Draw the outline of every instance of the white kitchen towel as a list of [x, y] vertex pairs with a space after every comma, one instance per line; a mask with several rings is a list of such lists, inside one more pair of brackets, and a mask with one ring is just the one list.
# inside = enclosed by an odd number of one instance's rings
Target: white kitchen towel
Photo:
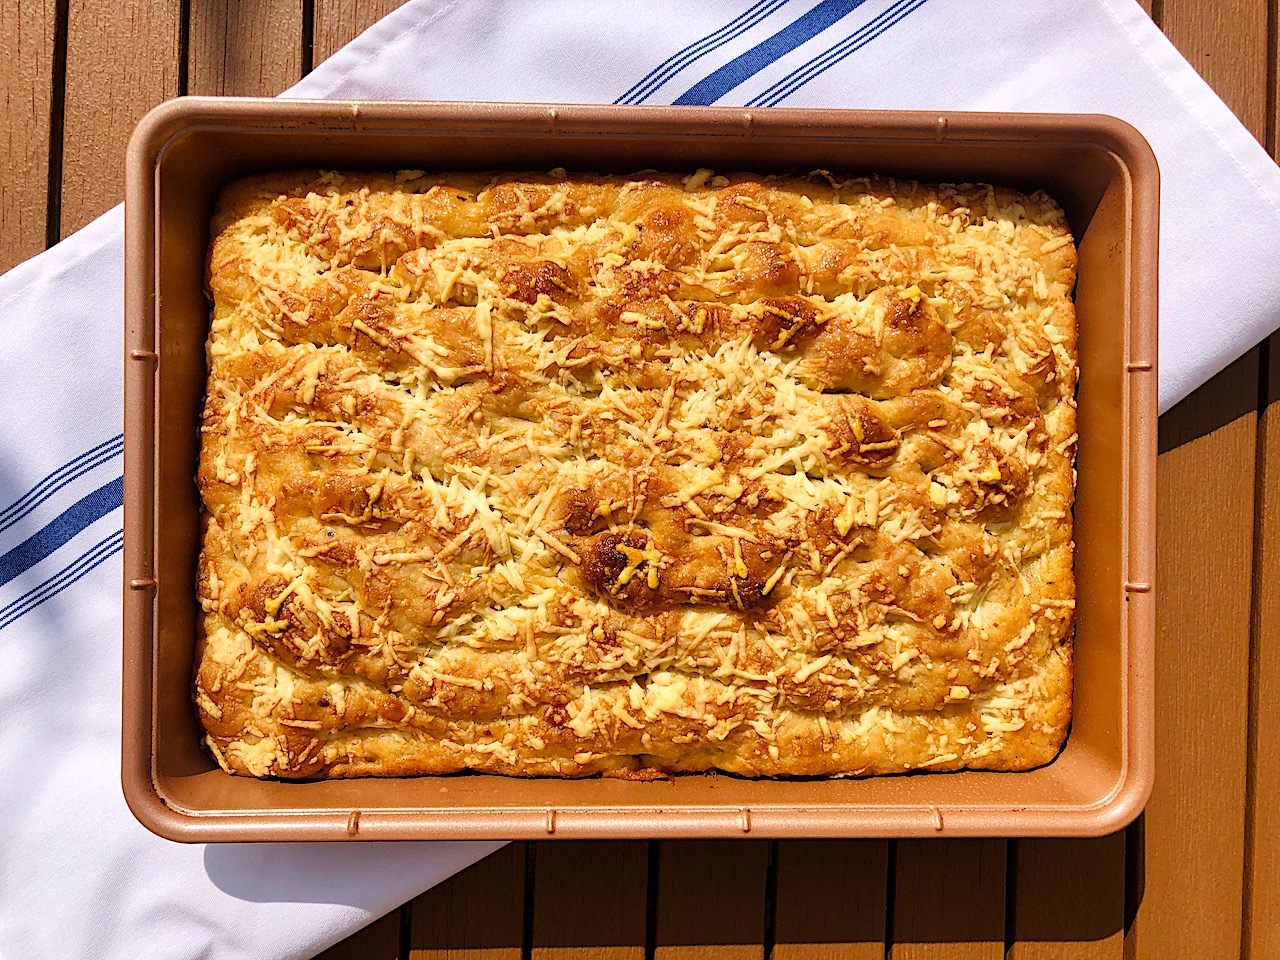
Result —
[[[0, 928], [0, 958], [305, 958], [493, 849], [495, 844], [319, 844], [184, 846], [154, 838], [130, 817], [119, 788], [122, 231], [118, 208], [49, 251], [0, 277], [0, 685]], [[1162, 169], [1160, 396], [1164, 410], [1280, 325], [1280, 170], [1131, 0], [990, 0], [979, 7], [948, 0], [634, 0], [622, 10], [587, 0], [412, 0], [325, 63], [289, 93], [305, 97], [443, 99], [1098, 112], [1119, 115], [1139, 128], [1154, 146]]]

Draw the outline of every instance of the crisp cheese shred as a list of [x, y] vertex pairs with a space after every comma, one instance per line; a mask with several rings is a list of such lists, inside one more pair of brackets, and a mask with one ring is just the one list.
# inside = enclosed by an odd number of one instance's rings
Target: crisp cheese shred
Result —
[[1061, 209], [1042, 193], [833, 176], [573, 175], [271, 173], [224, 190], [214, 221], [208, 284], [213, 305], [198, 482], [205, 507], [197, 588], [202, 608], [195, 699], [213, 756], [232, 774], [292, 778], [438, 774], [468, 769], [515, 775], [646, 777], [715, 769], [751, 776], [855, 776], [916, 770], [1027, 769], [1053, 759], [1070, 724], [1076, 359], [1075, 246]]

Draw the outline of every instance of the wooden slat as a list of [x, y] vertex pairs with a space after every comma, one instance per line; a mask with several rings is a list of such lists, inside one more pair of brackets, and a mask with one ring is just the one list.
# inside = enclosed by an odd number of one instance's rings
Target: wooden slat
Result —
[[410, 960], [520, 960], [524, 933], [524, 910], [526, 879], [526, 843], [512, 843], [412, 901]]
[[1163, 0], [1159, 5], [1160, 26], [1167, 36], [1259, 141], [1265, 141], [1267, 110], [1267, 3], [1260, 0]]
[[318, 955], [314, 960], [400, 960], [400, 927], [401, 909], [397, 908], [365, 927], [355, 935], [351, 936]]
[[[1254, 351], [1162, 419], [1159, 471], [1158, 660], [1157, 786], [1140, 832], [1144, 847], [1129, 856], [1143, 861], [1141, 897], [1124, 946], [1127, 958], [1193, 956], [1207, 960], [1238, 957], [1240, 947], [1246, 775], [1249, 619], [1252, 552], [1257, 355]], [[1266, 5], [1240, 0], [1218, 3], [1164, 0], [1159, 11], [1162, 29], [1255, 135], [1265, 139], [1267, 110]]]
[[[1280, 817], [1280, 759], [1274, 747], [1280, 737], [1280, 589], [1275, 576], [1280, 567], [1280, 334], [1271, 336], [1266, 349], [1265, 391], [1260, 391], [1255, 517], [1255, 548], [1251, 660], [1249, 775], [1247, 802], [1244, 925], [1241, 953], [1246, 960], [1262, 960], [1280, 955]], [[1277, 75], [1280, 71], [1280, 18], [1272, 17], [1268, 82], [1270, 127], [1267, 148], [1278, 157], [1277, 133], [1280, 129], [1280, 97], [1277, 93]]]
[[642, 841], [603, 842], [546, 842], [538, 844], [532, 931], [532, 960], [644, 960], [645, 951], [648, 844]]
[[958, 840], [910, 840], [897, 842], [894, 864], [893, 909], [890, 925], [892, 944], [889, 951], [890, 960], [1002, 960], [1004, 952], [1007, 840], [962, 839]]
[[176, 0], [71, 0], [68, 33], [61, 219], [60, 234], [65, 237], [122, 200], [125, 146], [136, 123], [150, 107], [179, 94], [180, 32], [180, 3]]
[[402, 5], [405, 0], [315, 0], [314, 51], [314, 64], [318, 65], [373, 24]]
[[884, 841], [783, 841], [778, 844], [773, 960], [883, 960], [886, 922], [888, 843]]
[[1280, 566], [1280, 335], [1271, 337], [1264, 412], [1259, 422], [1258, 490], [1255, 532], [1256, 539], [1250, 715], [1250, 771], [1247, 830], [1249, 844], [1247, 852], [1244, 955], [1249, 960], [1280, 957], [1280, 754], [1274, 747], [1280, 740], [1280, 583], [1276, 582]]
[[204, 95], [267, 96], [278, 94], [299, 80], [302, 74], [303, 0], [258, 0], [252, 4], [238, 0], [199, 0], [190, 6], [188, 93]]
[[44, 249], [46, 237], [45, 213], [47, 201], [49, 145], [56, 7], [54, 0], [0, 0], [0, 90], [0, 193], [0, 273]]
[[660, 844], [654, 960], [761, 960], [764, 952], [766, 879], [770, 848], [766, 841], [667, 841]]
[[1240, 947], [1249, 637], [1249, 594], [1251, 581], [1257, 356], [1255, 349], [1161, 419], [1158, 500], [1157, 770], [1155, 791], [1145, 816], [1143, 856], [1145, 863], [1140, 905], [1126, 941], [1126, 957], [1160, 959], [1176, 955], [1215, 960], [1237, 957]]
[[1126, 839], [1123, 831], [1107, 837], [1087, 840], [1042, 839], [1018, 841], [1013, 862], [1014, 875], [1006, 881], [1013, 885], [1013, 915], [1010, 919], [1011, 942], [1006, 960], [1121, 960], [1123, 949]]

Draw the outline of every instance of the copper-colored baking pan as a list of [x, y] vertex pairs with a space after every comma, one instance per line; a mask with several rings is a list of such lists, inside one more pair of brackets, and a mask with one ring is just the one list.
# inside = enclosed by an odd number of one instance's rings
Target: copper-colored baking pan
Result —
[[[159, 106], [142, 121], [129, 147], [127, 178], [123, 786], [128, 803], [141, 822], [163, 836], [185, 841], [352, 839], [917, 836], [1101, 835], [1125, 825], [1142, 809], [1152, 787], [1158, 173], [1154, 155], [1138, 132], [1117, 119], [1099, 116], [481, 104], [185, 99]], [[333, 168], [568, 169], [628, 172], [644, 168], [772, 171], [826, 169], [940, 181], [980, 181], [1047, 190], [1065, 207], [1079, 244], [1078, 308], [1080, 356], [1078, 493], [1075, 513], [1078, 596], [1074, 724], [1066, 747], [1054, 762], [1033, 772], [928, 774], [855, 780], [753, 781], [695, 774], [667, 782], [525, 780], [485, 775], [318, 782], [263, 782], [226, 775], [203, 750], [190, 692], [197, 611], [194, 589], [199, 507], [195, 482], [208, 310], [203, 283], [212, 207], [221, 186], [251, 172], [300, 166]]]

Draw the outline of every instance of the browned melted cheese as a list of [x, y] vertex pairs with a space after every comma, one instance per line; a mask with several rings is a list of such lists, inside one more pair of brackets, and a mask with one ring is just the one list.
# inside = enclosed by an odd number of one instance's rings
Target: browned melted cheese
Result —
[[431, 174], [273, 175], [238, 182], [221, 197], [208, 277], [213, 306], [199, 483], [206, 509], [198, 590], [203, 612], [196, 697], [210, 750], [230, 773], [286, 777], [434, 774], [469, 769], [520, 775], [645, 775], [716, 768], [746, 775], [859, 775], [919, 769], [1026, 769], [1053, 758], [1070, 722], [1076, 337], [1072, 300], [1077, 255], [1062, 212], [1049, 198], [989, 187], [810, 178]]

